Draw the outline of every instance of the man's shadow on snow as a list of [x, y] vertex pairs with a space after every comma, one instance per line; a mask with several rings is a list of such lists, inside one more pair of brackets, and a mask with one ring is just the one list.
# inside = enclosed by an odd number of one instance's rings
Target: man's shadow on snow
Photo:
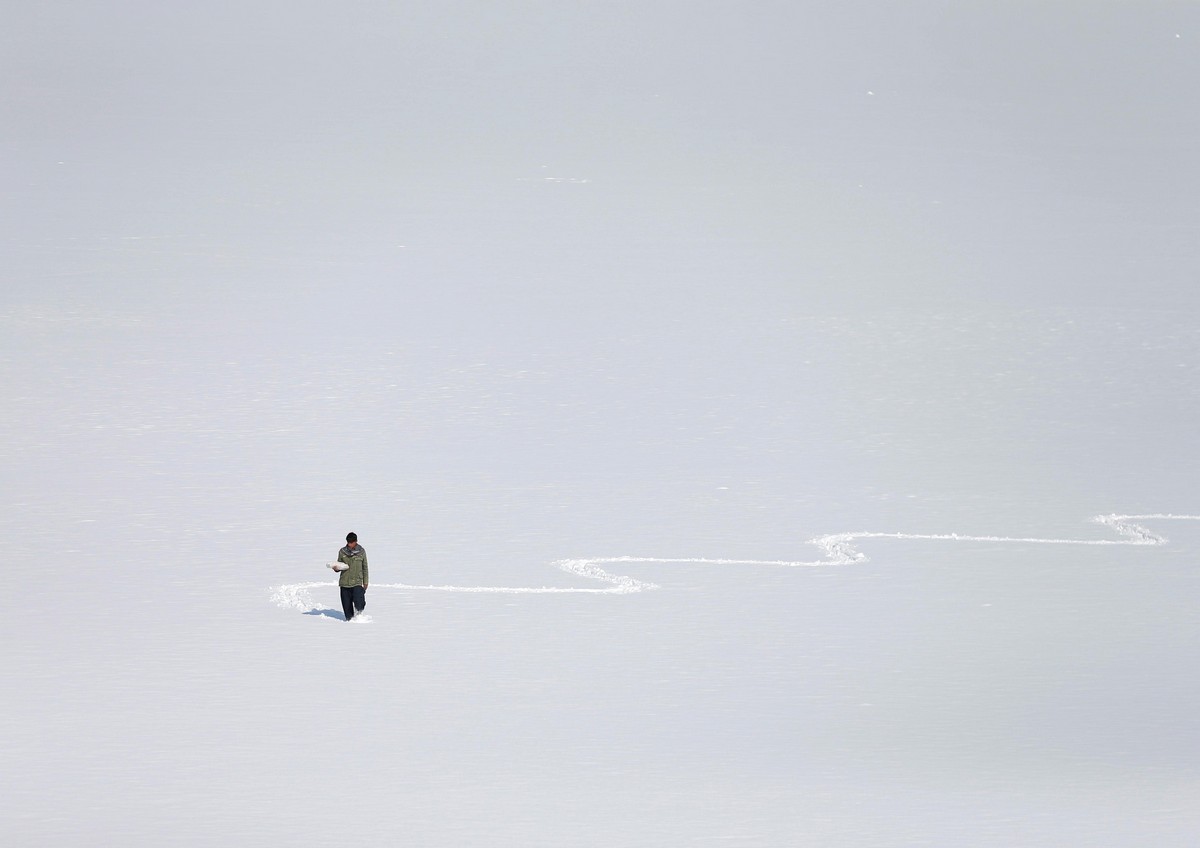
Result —
[[331, 609], [312, 609], [303, 613], [304, 615], [329, 617], [339, 621], [344, 621], [345, 617], [342, 612]]

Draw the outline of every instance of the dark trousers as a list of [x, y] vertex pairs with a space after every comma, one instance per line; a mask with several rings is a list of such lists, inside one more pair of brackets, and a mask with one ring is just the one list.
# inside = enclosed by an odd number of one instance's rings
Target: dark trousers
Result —
[[362, 586], [354, 587], [340, 587], [340, 593], [342, 606], [346, 621], [351, 620], [355, 614], [355, 611], [362, 612], [365, 608], [366, 603], [365, 596], [365, 588]]

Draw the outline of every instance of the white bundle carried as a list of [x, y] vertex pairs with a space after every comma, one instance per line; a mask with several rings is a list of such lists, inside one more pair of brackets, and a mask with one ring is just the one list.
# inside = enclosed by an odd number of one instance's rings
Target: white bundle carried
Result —
[[350, 568], [347, 564], [340, 562], [330, 562], [325, 565], [335, 572], [342, 572], [347, 570]]

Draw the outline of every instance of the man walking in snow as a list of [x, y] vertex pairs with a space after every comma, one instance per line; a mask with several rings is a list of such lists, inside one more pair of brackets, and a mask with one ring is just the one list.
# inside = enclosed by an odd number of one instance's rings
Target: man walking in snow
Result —
[[342, 571], [339, 578], [341, 601], [346, 621], [350, 621], [357, 611], [361, 613], [365, 608], [365, 593], [369, 583], [367, 558], [364, 550], [357, 542], [357, 535], [351, 531], [346, 538], [347, 545], [339, 551], [338, 562], [347, 566], [346, 570]]

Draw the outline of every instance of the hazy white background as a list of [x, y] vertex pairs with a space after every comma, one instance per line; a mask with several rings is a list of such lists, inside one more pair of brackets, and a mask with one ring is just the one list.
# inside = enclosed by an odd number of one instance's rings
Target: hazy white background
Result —
[[863, 544], [871, 563], [838, 569], [634, 567], [662, 589], [632, 596], [453, 595], [374, 589], [361, 627], [271, 606], [269, 586], [318, 579], [351, 528], [369, 551], [374, 582], [581, 586], [548, 563], [575, 555], [815, 559], [807, 538], [855, 530], [1104, 538], [1086, 519], [1099, 512], [1196, 512], [1197, 441], [1200, 8], [1188, 3], [251, 3], [45, 2], [0, 11], [0, 521], [12, 568], [3, 613], [0, 835], [17, 845], [287, 843], [342, 839], [385, 845], [1192, 845], [1200, 831], [1198, 525], [1155, 526], [1172, 540], [1165, 548], [1083, 548], [884, 541]]

